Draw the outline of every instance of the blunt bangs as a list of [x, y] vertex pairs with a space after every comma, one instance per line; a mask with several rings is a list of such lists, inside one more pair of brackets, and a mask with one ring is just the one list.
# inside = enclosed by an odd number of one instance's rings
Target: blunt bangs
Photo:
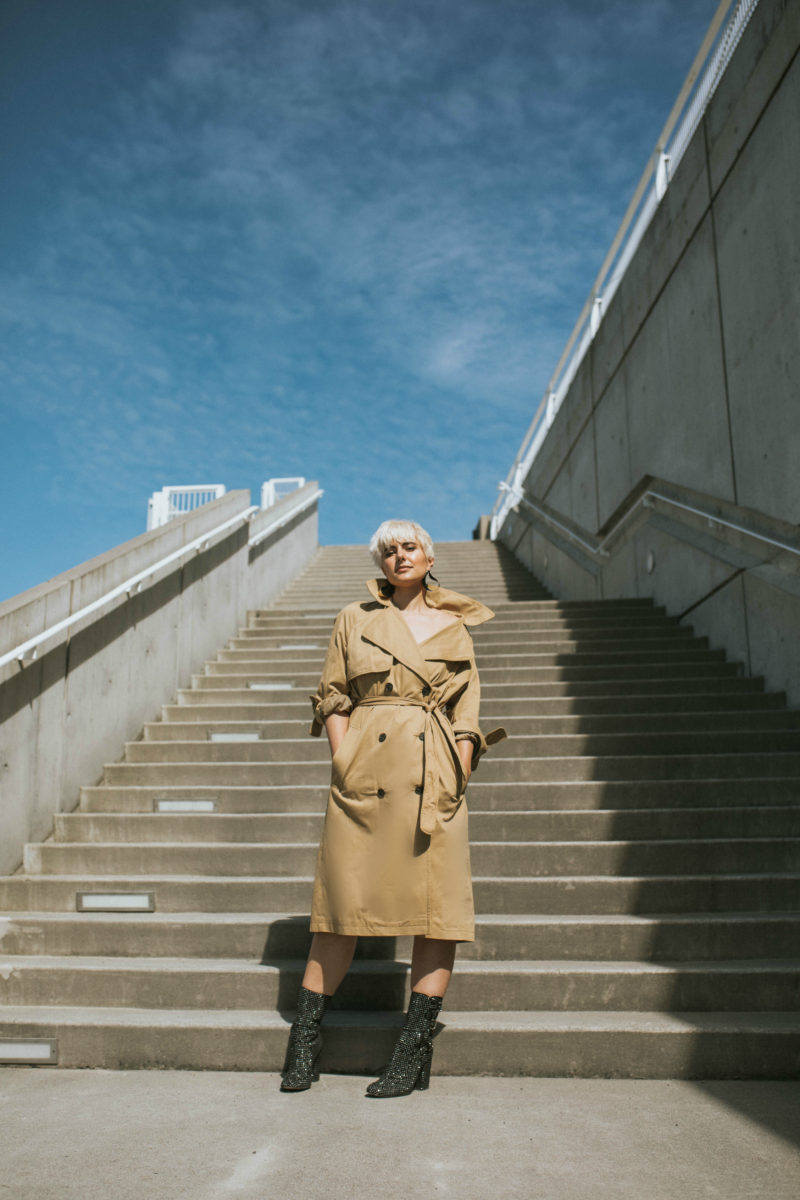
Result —
[[428, 559], [434, 556], [432, 539], [425, 529], [415, 522], [406, 520], [396, 519], [384, 521], [377, 529], [370, 540], [369, 549], [378, 567], [382, 566], [383, 556], [388, 547], [399, 542], [408, 541], [413, 541], [420, 545]]

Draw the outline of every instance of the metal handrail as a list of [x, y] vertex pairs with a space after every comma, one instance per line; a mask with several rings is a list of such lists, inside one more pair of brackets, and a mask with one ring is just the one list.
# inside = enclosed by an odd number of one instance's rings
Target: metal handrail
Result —
[[301, 503], [296, 505], [289, 511], [279, 516], [248, 541], [250, 547], [258, 545], [272, 533], [281, 528], [295, 517], [315, 503], [324, 493], [324, 489], [318, 489], [310, 496], [305, 498]]
[[[570, 528], [560, 522], [550, 513], [537, 503], [524, 496], [518, 496], [515, 502], [520, 503], [535, 512], [547, 522], [566, 534], [586, 549], [592, 554], [607, 553], [599, 551], [597, 546], [586, 541], [577, 534]], [[510, 493], [512, 489], [505, 483], [501, 483], [500, 488]]]
[[[622, 221], [521, 443], [505, 481], [506, 488], [500, 487], [492, 511], [492, 534], [494, 538], [505, 514], [498, 518], [498, 510], [505, 501], [504, 491], [517, 489], [527, 474], [583, 357], [597, 330], [604, 311], [615, 291], [663, 195], [747, 22], [759, 0], [721, 0], [632, 197]], [[726, 29], [719, 35], [723, 22], [735, 4], [735, 9]], [[683, 118], [670, 147], [668, 142], [682, 114]], [[700, 72], [716, 42], [716, 48], [700, 77]], [[652, 180], [655, 191], [646, 193]]]
[[[779, 549], [788, 551], [800, 557], [800, 548], [785, 542], [771, 538], [757, 531], [727, 520], [713, 513], [699, 509], [668, 497], [654, 490], [650, 489], [645, 495], [650, 496], [696, 515], [704, 518], [716, 524], [722, 525]], [[610, 535], [606, 535], [605, 542]]]
[[749, 527], [729, 520], [713, 512], [674, 499], [653, 488], [646, 488], [620, 517], [601, 540], [588, 541], [555, 517], [542, 506], [523, 495], [515, 494], [505, 483], [500, 488], [512, 494], [513, 504], [521, 504], [537, 513], [543, 520], [571, 538], [596, 558], [609, 557], [609, 552], [604, 548], [616, 535], [621, 527], [629, 521], [639, 507], [647, 506], [646, 501], [651, 498], [673, 506], [713, 523], [731, 529], [777, 549], [787, 551], [800, 557], [800, 547], [769, 536]]
[[256, 506], [250, 506], [211, 530], [200, 535], [180, 548], [139, 572], [91, 603], [16, 647], [0, 657], [0, 668], [15, 660], [23, 667], [30, 651], [34, 652], [31, 658], [35, 661], [38, 646], [56, 634], [62, 632], [122, 594], [131, 595], [141, 590], [141, 585], [146, 579], [191, 551], [205, 549], [212, 538], [234, 525], [249, 522], [260, 509]]

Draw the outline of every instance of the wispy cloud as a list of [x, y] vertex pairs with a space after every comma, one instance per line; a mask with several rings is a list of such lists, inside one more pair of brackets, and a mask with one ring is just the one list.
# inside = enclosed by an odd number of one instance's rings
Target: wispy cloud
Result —
[[[365, 536], [352, 513], [353, 479], [364, 478], [408, 511], [434, 471], [442, 525], [451, 537], [491, 502], [494, 483], [505, 472], [713, 8], [711, 0], [572, 0], [558, 5], [512, 0], [329, 0], [213, 0], [179, 5], [179, 22], [124, 70], [80, 129], [54, 130], [47, 218], [22, 267], [0, 279], [0, 318], [9, 335], [0, 363], [7, 404], [54, 426], [65, 458], [61, 487], [80, 487], [89, 473], [118, 501], [176, 476], [222, 474], [233, 487], [297, 469], [324, 477], [333, 538]], [[406, 469], [409, 437], [420, 469]], [[347, 430], [358, 431], [361, 469]]]

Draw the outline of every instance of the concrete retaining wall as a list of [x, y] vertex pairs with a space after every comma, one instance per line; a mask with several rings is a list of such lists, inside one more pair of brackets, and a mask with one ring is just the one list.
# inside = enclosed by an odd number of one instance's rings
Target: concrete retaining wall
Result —
[[[650, 474], [785, 521], [800, 522], [800, 178], [800, 3], [796, 0], [761, 0], [706, 113], [605, 316], [527, 479], [525, 491], [591, 531], [599, 531], [642, 476]], [[722, 588], [731, 568], [674, 537], [647, 528], [611, 564], [593, 575], [541, 537], [520, 537], [520, 516], [512, 516], [500, 535], [560, 598], [652, 596], [676, 613], [698, 604], [690, 617], [695, 628], [800, 703], [800, 601], [744, 573]], [[657, 565], [650, 575], [645, 566], [651, 551]]]
[[[142, 592], [113, 601], [41, 646], [36, 660], [20, 667], [14, 663], [0, 669], [0, 875], [13, 871], [21, 861], [23, 843], [47, 837], [56, 811], [68, 811], [77, 805], [80, 786], [99, 781], [103, 762], [120, 760], [125, 741], [137, 738], [145, 721], [156, 719], [160, 708], [236, 632], [248, 609], [267, 606], [312, 557], [318, 546], [316, 503], [253, 548], [247, 541], [318, 490], [313, 482], [270, 508], [210, 539], [208, 547], [166, 568], [143, 584]], [[249, 491], [235, 491], [161, 528], [142, 535], [0, 605], [0, 655], [89, 604], [144, 569], [246, 509], [250, 502]]]

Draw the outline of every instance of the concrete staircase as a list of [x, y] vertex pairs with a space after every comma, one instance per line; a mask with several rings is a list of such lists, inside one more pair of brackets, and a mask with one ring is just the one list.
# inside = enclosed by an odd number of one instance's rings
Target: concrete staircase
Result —
[[[443, 583], [488, 602], [498, 618], [475, 632], [486, 726], [503, 723], [511, 735], [483, 761], [468, 790], [478, 940], [460, 948], [433, 1067], [441, 1073], [667, 1077], [791, 1077], [800, 1066], [800, 715], [646, 600], [559, 604], [503, 549], [485, 542], [439, 545], [436, 570]], [[310, 704], [335, 611], [365, 594], [362, 581], [375, 572], [363, 547], [325, 547], [272, 609], [249, 614], [246, 627], [104, 774], [100, 785], [83, 788], [79, 812], [56, 816], [53, 840], [27, 848], [22, 872], [0, 883], [0, 1038], [56, 1038], [62, 1066], [279, 1069], [307, 946], [311, 879], [330, 773], [326, 743], [307, 738]], [[403, 939], [361, 939], [353, 968], [327, 1017], [323, 1070], [374, 1071], [384, 1063], [407, 998], [410, 943]], [[76, 911], [77, 893], [104, 893], [130, 903], [153, 897], [153, 912]]]

